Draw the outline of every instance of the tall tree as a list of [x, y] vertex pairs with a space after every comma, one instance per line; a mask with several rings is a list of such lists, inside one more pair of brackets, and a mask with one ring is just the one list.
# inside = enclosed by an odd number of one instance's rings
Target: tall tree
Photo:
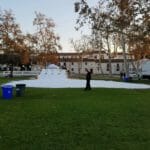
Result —
[[36, 43], [37, 49], [39, 52], [40, 53], [44, 53], [48, 55], [46, 55], [45, 56], [45, 60], [46, 58], [45, 65], [50, 62], [52, 61], [50, 61], [48, 56], [49, 52], [53, 53], [55, 54], [59, 49], [60, 51], [61, 47], [59, 43], [60, 37], [56, 35], [54, 31], [55, 25], [54, 21], [50, 18], [47, 18], [44, 14], [36, 12], [35, 13], [36, 17], [34, 18], [33, 25], [37, 26], [36, 27], [36, 33], [34, 34], [37, 39], [36, 38], [37, 44]]
[[0, 30], [1, 34], [0, 38], [3, 50], [6, 52], [4, 53], [15, 52], [16, 50], [19, 42], [19, 38], [21, 34], [21, 30], [19, 24], [18, 25], [15, 21], [15, 18], [11, 10], [4, 10], [1, 15], [0, 24]]
[[[141, 59], [142, 57], [149, 56], [150, 38], [150, 25], [149, 27], [150, 21], [150, 1], [146, 0], [107, 0], [109, 1], [102, 0], [98, 0], [98, 4], [97, 5], [93, 7], [89, 7], [89, 6], [86, 0], [78, 0], [75, 4], [75, 10], [79, 15], [77, 22], [79, 26], [77, 29], [84, 25], [86, 23], [90, 23], [93, 28], [97, 31], [103, 33], [103, 38], [105, 37], [107, 42], [106, 42], [108, 53], [109, 53], [112, 42], [118, 42], [114, 45], [120, 45], [121, 48], [123, 52], [124, 60], [124, 70], [127, 77], [129, 74], [129, 70], [128, 66], [129, 66], [126, 54], [130, 52]], [[115, 36], [113, 35], [117, 35], [117, 41], [111, 38]], [[109, 57], [109, 60], [111, 60], [111, 57]]]
[[[79, 28], [82, 27], [85, 23], [89, 23], [91, 25], [92, 33], [93, 35], [94, 33], [95, 41], [95, 42], [99, 51], [100, 56], [101, 54], [102, 49], [108, 50], [107, 51], [109, 59], [109, 72], [110, 76], [112, 75], [111, 58], [111, 54], [110, 41], [109, 43], [111, 32], [112, 32], [111, 19], [110, 17], [111, 11], [110, 9], [103, 9], [107, 7], [108, 7], [108, 2], [100, 1], [99, 2], [95, 7], [90, 8], [86, 1], [82, 1], [75, 3], [75, 9], [79, 14], [79, 18], [77, 21], [77, 22], [79, 25], [78, 29]], [[99, 61], [101, 72], [102, 73], [103, 73], [101, 65], [101, 60]], [[106, 41], [104, 45], [103, 42], [105, 41]], [[105, 49], [104, 47], [105, 45]], [[104, 39], [106, 40], [103, 40]]]
[[10, 74], [12, 77], [13, 73], [13, 67], [14, 61], [17, 61], [12, 59], [15, 58], [10, 56], [13, 55], [16, 53], [18, 53], [18, 51], [20, 48], [20, 40], [21, 32], [19, 24], [17, 24], [14, 16], [11, 10], [5, 10], [1, 13], [0, 26], [0, 34], [1, 32], [0, 39], [1, 47], [5, 54], [7, 54], [8, 58], [9, 58], [8, 63], [11, 64], [10, 71], [11, 69], [11, 74]]
[[78, 71], [79, 75], [81, 73], [83, 58], [85, 55], [89, 55], [92, 50], [92, 45], [91, 40], [92, 40], [89, 36], [85, 35], [84, 35], [80, 38], [82, 39], [77, 40], [71, 39], [70, 42], [75, 51], [78, 53]]

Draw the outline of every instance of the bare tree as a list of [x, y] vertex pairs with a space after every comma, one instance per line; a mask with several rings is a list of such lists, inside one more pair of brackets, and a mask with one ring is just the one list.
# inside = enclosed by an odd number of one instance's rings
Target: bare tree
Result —
[[71, 39], [70, 42], [75, 51], [78, 53], [78, 72], [80, 75], [82, 67], [83, 57], [88, 54], [89, 55], [92, 50], [92, 46], [91, 39], [89, 36], [85, 35], [84, 35], [80, 38], [82, 39], [76, 40]]
[[[93, 7], [89, 7], [89, 6], [86, 0], [78, 0], [75, 4], [75, 12], [79, 14], [77, 21], [78, 26], [77, 30], [78, 29], [83, 26], [87, 23], [91, 24], [92, 28], [93, 26], [96, 31], [101, 31], [103, 36], [106, 40], [106, 43], [109, 56], [109, 62], [110, 64], [111, 56], [111, 47], [112, 41], [118, 43], [114, 44], [120, 46], [123, 52], [124, 60], [124, 70], [126, 74], [127, 78], [129, 74], [129, 67], [128, 69], [129, 64], [128, 59], [126, 54], [130, 52], [134, 53], [135, 57], [137, 54], [141, 58], [146, 56], [149, 57], [150, 33], [149, 35], [150, 25], [149, 27], [150, 21], [150, 12], [149, 10], [150, 6], [150, 2], [146, 0], [107, 0], [109, 1], [102, 0], [98, 0], [98, 1], [97, 5]], [[116, 42], [112, 39], [113, 35], [117, 35], [118, 38]]]
[[[76, 12], [80, 13], [79, 14], [79, 18], [77, 21], [78, 25], [79, 24], [78, 28], [82, 27], [85, 23], [89, 23], [91, 25], [92, 33], [92, 34], [96, 34], [94, 35], [95, 39], [95, 44], [96, 42], [99, 50], [99, 54], [101, 55], [102, 47], [106, 45], [107, 46], [103, 49], [107, 50], [108, 55], [109, 59], [109, 72], [110, 76], [112, 75], [111, 58], [111, 54], [110, 41], [109, 43], [111, 32], [112, 34], [111, 22], [112, 24], [111, 20], [110, 15], [112, 11], [109, 9], [106, 11], [104, 8], [108, 7], [106, 2], [105, 4], [104, 1], [99, 2], [96, 7], [90, 8], [87, 3], [86, 1], [81, 1], [77, 3], [75, 3]], [[101, 60], [99, 62], [102, 75], [103, 73], [103, 72], [101, 64]], [[105, 39], [106, 41], [104, 45], [103, 42], [105, 41], [101, 39]]]
[[47, 18], [44, 14], [35, 12], [36, 17], [34, 18], [33, 25], [37, 26], [36, 27], [36, 33], [34, 35], [36, 38], [37, 43], [36, 44], [37, 49], [39, 53], [44, 53], [47, 55], [42, 55], [43, 59], [46, 60], [45, 62], [45, 66], [48, 62], [52, 62], [50, 61], [48, 56], [50, 52], [55, 54], [57, 51], [61, 49], [61, 47], [59, 43], [60, 37], [56, 35], [54, 31], [55, 25], [54, 21], [50, 18]]

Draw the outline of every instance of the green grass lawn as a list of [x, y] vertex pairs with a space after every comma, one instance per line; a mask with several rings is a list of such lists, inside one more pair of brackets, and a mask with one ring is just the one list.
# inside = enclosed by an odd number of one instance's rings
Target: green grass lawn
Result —
[[82, 89], [51, 89], [27, 88], [23, 97], [18, 97], [14, 96], [12, 100], [5, 100], [0, 97], [0, 150], [146, 150], [150, 149], [150, 90], [135, 90], [113, 89], [93, 89], [90, 91], [85, 91]]

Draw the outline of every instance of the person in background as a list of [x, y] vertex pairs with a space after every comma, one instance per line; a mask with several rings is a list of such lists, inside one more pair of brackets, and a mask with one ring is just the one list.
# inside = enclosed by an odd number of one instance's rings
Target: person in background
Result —
[[123, 77], [123, 72], [121, 70], [120, 74], [120, 78], [122, 81]]
[[90, 72], [87, 68], [86, 70], [87, 74], [86, 75], [86, 85], [85, 90], [91, 90], [90, 80], [91, 80], [92, 69], [90, 69]]

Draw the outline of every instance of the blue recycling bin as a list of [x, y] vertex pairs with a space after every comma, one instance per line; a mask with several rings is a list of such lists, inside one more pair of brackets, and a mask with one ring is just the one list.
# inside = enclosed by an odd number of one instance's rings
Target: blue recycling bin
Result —
[[3, 85], [2, 88], [2, 96], [4, 99], [8, 99], [8, 100], [12, 99], [13, 95], [13, 86], [11, 85]]
[[124, 81], [127, 82], [129, 81], [129, 77], [124, 77]]

